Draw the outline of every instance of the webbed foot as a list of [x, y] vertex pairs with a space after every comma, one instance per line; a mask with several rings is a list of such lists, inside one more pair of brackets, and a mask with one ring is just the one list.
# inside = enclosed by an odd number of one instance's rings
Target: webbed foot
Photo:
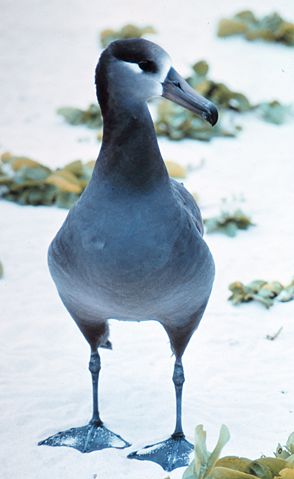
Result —
[[193, 445], [185, 439], [184, 435], [178, 436], [175, 435], [164, 441], [160, 442], [153, 445], [149, 445], [140, 450], [130, 453], [127, 457], [131, 459], [143, 460], [147, 460], [155, 462], [161, 466], [164, 470], [169, 472], [180, 467], [187, 466], [190, 462], [190, 455], [193, 449]]
[[72, 428], [58, 433], [46, 439], [39, 442], [38, 445], [46, 445], [54, 447], [62, 446], [71, 447], [76, 449], [83, 453], [88, 453], [93, 451], [100, 450], [107, 448], [115, 448], [122, 449], [130, 446], [131, 445], [118, 435], [106, 428], [103, 424], [97, 425], [90, 423], [87, 425], [82, 427]]

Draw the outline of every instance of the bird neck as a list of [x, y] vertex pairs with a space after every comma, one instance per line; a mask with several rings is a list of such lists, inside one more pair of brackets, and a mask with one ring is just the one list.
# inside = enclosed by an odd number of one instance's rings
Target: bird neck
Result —
[[139, 104], [126, 102], [126, 103], [117, 104], [103, 112], [104, 125], [102, 147], [95, 168], [97, 174], [107, 176], [107, 179], [118, 184], [129, 184], [141, 188], [145, 187], [147, 188], [164, 181], [167, 181], [168, 177], [167, 171], [160, 152], [153, 124], [149, 110], [146, 103]]

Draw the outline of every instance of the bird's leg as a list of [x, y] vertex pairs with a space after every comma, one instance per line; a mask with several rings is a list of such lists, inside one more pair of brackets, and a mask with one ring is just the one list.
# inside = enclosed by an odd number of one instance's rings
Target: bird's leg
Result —
[[95, 351], [91, 351], [91, 355], [89, 363], [89, 368], [92, 378], [92, 385], [93, 407], [93, 414], [90, 423], [98, 427], [103, 424], [100, 418], [98, 404], [98, 387], [99, 375], [101, 368], [101, 363], [100, 356], [97, 350], [93, 350]]
[[44, 440], [39, 442], [39, 445], [60, 446], [65, 446], [74, 448], [84, 453], [109, 448], [115, 448], [122, 449], [131, 445], [118, 435], [106, 428], [100, 418], [98, 404], [98, 389], [99, 375], [101, 367], [100, 357], [97, 349], [91, 349], [91, 355], [89, 365], [89, 369], [91, 373], [92, 381], [93, 411], [92, 417], [89, 423], [85, 426], [69, 429], [58, 433]]
[[185, 380], [181, 357], [180, 356], [176, 358], [174, 367], [173, 380], [175, 388], [176, 398], [176, 423], [175, 430], [171, 437], [164, 441], [149, 445], [138, 451], [133, 452], [128, 455], [128, 458], [142, 460], [147, 460], [155, 462], [160, 465], [166, 471], [171, 471], [179, 467], [182, 467], [188, 465], [190, 461], [190, 455], [193, 449], [193, 445], [185, 439], [182, 426], [182, 395], [183, 385]]
[[172, 435], [173, 438], [185, 438], [183, 431], [182, 424], [182, 397], [183, 385], [185, 380], [183, 367], [181, 358], [176, 358], [175, 365], [174, 364], [173, 382], [175, 387], [176, 399], [176, 424], [174, 433]]

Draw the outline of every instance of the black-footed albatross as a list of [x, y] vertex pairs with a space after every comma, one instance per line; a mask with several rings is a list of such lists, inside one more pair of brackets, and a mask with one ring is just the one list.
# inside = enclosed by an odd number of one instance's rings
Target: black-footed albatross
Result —
[[57, 433], [38, 444], [73, 447], [84, 453], [109, 447], [124, 448], [131, 445], [107, 428], [101, 419], [98, 407], [98, 384], [100, 365], [99, 347], [110, 348], [108, 320], [112, 318], [123, 321], [159, 321], [168, 335], [175, 360], [173, 379], [176, 396], [176, 425], [173, 434], [166, 440], [131, 453], [128, 457], [156, 462], [168, 471], [188, 464], [192, 446], [185, 438], [182, 427], [182, 391], [184, 380], [182, 356], [191, 337], [200, 322], [209, 298], [214, 278], [214, 260], [203, 238], [203, 226], [199, 208], [184, 186], [169, 177], [160, 152], [152, 120], [146, 102], [153, 97], [162, 96], [181, 105], [214, 125], [218, 116], [215, 106], [209, 101], [197, 94], [175, 70], [167, 53], [157, 45], [144, 39], [130, 39], [111, 43], [102, 53], [97, 66], [95, 80], [104, 123], [102, 146], [90, 182], [80, 198], [72, 208], [49, 248], [48, 259], [50, 272], [62, 301], [90, 345], [91, 353], [89, 368], [92, 376], [93, 394], [93, 415], [88, 425]]

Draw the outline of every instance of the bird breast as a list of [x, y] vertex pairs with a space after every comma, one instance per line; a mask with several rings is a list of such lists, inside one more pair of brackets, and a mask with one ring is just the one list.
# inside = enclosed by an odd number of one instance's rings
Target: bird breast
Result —
[[[49, 255], [50, 270], [58, 289], [63, 297], [70, 294], [76, 298], [80, 307], [84, 303], [87, 310], [101, 308], [101, 314], [114, 316], [134, 314], [136, 318], [146, 310], [159, 314], [170, 307], [171, 302], [181, 303], [190, 301], [193, 309], [197, 290], [201, 298], [206, 292], [201, 293], [203, 275], [211, 270], [209, 284], [213, 279], [213, 263], [209, 250], [191, 219], [183, 209], [171, 208], [158, 204], [156, 209], [150, 203], [141, 208], [139, 204], [122, 206], [113, 203], [106, 209], [102, 208], [98, 215], [90, 213], [81, 215], [78, 211], [73, 210], [52, 244]], [[76, 215], [78, 215], [78, 228], [76, 228]], [[111, 314], [111, 307], [115, 314]]]

